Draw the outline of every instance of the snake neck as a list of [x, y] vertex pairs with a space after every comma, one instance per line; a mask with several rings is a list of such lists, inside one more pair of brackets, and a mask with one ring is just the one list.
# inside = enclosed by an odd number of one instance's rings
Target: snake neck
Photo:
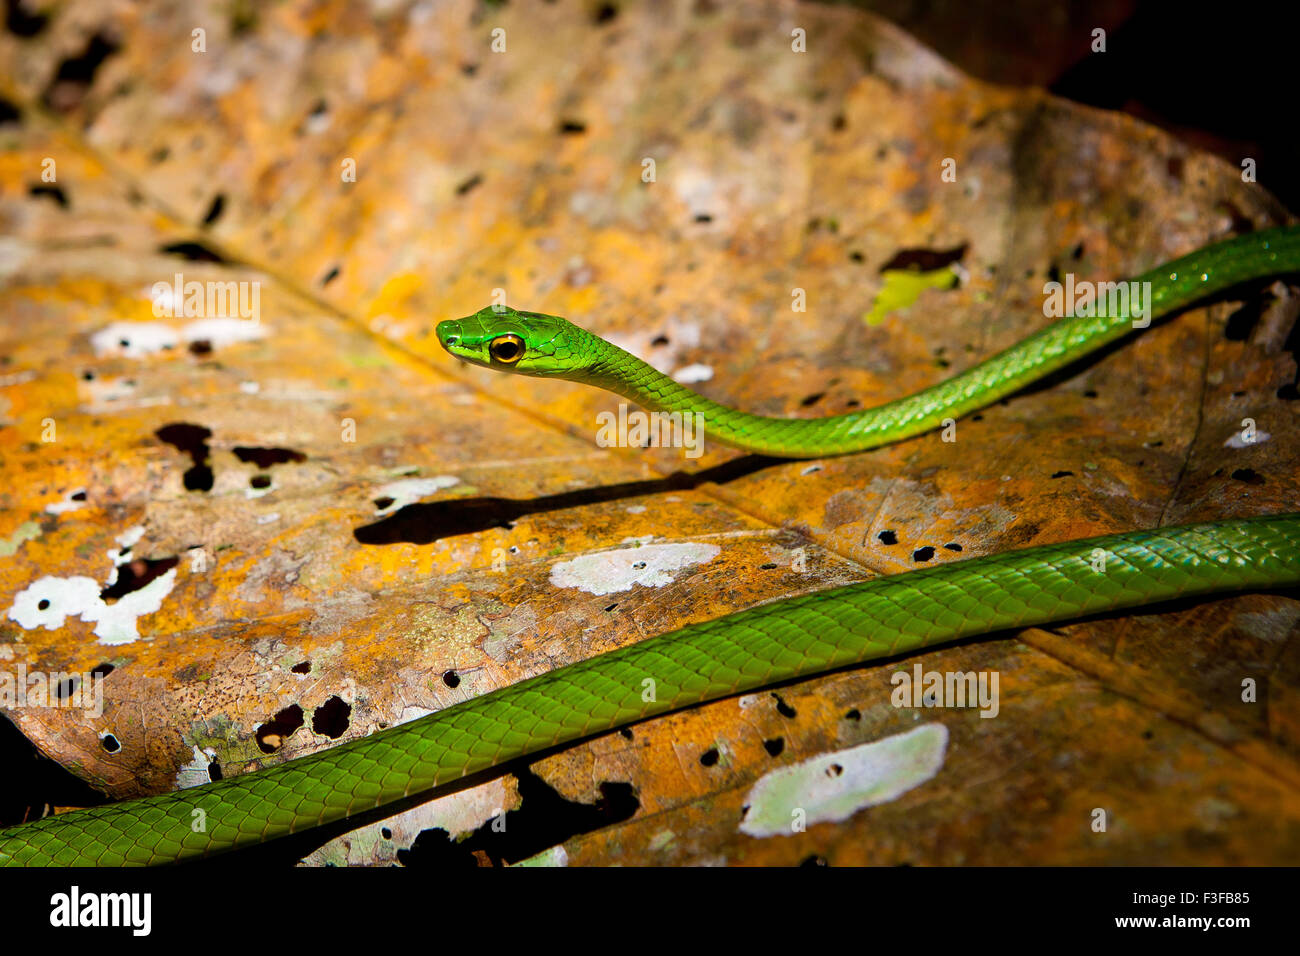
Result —
[[788, 458], [826, 457], [866, 450], [937, 428], [954, 418], [985, 405], [1040, 375], [1045, 365], [1053, 367], [1082, 340], [1095, 340], [1100, 331], [1094, 323], [1075, 322], [1071, 335], [1061, 322], [1040, 334], [1046, 341], [1025, 360], [1022, 342], [1019, 361], [1004, 352], [969, 371], [916, 394], [869, 409], [821, 418], [783, 418], [755, 415], [714, 401], [673, 379], [618, 346], [588, 332], [583, 343], [588, 357], [582, 373], [573, 379], [611, 391], [651, 411], [672, 415], [696, 415], [705, 442], [715, 442], [752, 453]]
[[682, 385], [626, 351], [588, 332], [582, 345], [588, 357], [583, 374], [575, 379], [609, 390], [656, 412], [703, 415], [703, 438], [751, 452], [789, 458], [811, 458], [864, 451], [952, 424], [961, 416], [999, 400], [1170, 313], [1243, 281], [1300, 270], [1300, 226], [1266, 230], [1230, 239], [1163, 264], [1131, 280], [1131, 284], [1144, 290], [1145, 308], [1137, 312], [1127, 307], [1109, 314], [1065, 317], [996, 355], [947, 380], [901, 399], [846, 414], [810, 419], [764, 417], [719, 404]]
[[686, 386], [681, 384], [625, 350], [597, 336], [589, 334], [593, 356], [581, 380], [633, 401], [652, 411], [685, 413], [698, 412], [714, 417], [732, 410], [703, 396]]
[[620, 347], [587, 332], [588, 361], [582, 375], [576, 379], [620, 395], [653, 412], [682, 416], [695, 415], [704, 442], [715, 442], [752, 453], [788, 458], [807, 458], [841, 454], [887, 443], [896, 423], [865, 412], [811, 419], [779, 418], [752, 414], [712, 400], [675, 380]]

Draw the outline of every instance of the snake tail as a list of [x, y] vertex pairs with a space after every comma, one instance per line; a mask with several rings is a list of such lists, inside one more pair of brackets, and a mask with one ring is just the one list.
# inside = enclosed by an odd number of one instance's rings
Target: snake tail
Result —
[[1300, 584], [1300, 513], [1125, 533], [962, 560], [770, 603], [699, 623], [543, 674], [402, 725], [267, 769], [176, 792], [60, 814], [0, 832], [0, 863], [16, 865], [120, 865], [176, 862], [249, 846], [374, 809], [517, 758], [683, 707], [862, 662], [900, 655], [974, 635], [1044, 624], [1176, 598]]

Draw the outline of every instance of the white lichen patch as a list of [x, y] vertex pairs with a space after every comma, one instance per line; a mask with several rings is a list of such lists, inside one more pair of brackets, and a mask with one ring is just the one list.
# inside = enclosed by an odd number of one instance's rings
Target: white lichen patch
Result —
[[302, 865], [312, 866], [335, 865], [390, 865], [396, 862], [398, 850], [409, 848], [423, 831], [439, 828], [446, 831], [451, 842], [497, 820], [504, 824], [503, 814], [518, 805], [518, 796], [501, 778], [437, 798], [378, 822], [359, 827], [329, 842], [303, 859]]
[[233, 317], [211, 317], [198, 319], [184, 326], [181, 333], [186, 343], [205, 341], [215, 350], [233, 344], [260, 340], [266, 336], [266, 329], [258, 322], [248, 319]]
[[460, 483], [459, 477], [448, 475], [440, 475], [426, 478], [407, 478], [388, 483], [374, 490], [369, 497], [376, 502], [386, 502], [382, 508], [377, 506], [376, 515], [388, 515], [433, 493]]
[[788, 835], [820, 822], [842, 822], [863, 808], [889, 802], [933, 778], [943, 766], [948, 738], [946, 726], [931, 722], [904, 733], [836, 752], [821, 755], [798, 764], [771, 771], [757, 781], [744, 800], [748, 808], [739, 831], [757, 837]]
[[132, 322], [118, 321], [90, 335], [90, 343], [97, 357], [108, 355], [123, 355], [129, 358], [142, 358], [162, 351], [176, 348], [180, 342], [179, 333], [170, 326], [159, 322]]
[[84, 610], [99, 600], [100, 584], [92, 578], [79, 576], [65, 578], [44, 576], [17, 594], [7, 616], [27, 630], [43, 627], [48, 630], [56, 630], [63, 626], [68, 616], [82, 616]]
[[127, 556], [131, 550], [143, 537], [144, 528], [141, 524], [130, 528], [115, 537], [119, 547], [118, 549], [109, 549], [107, 553], [115, 568], [111, 574], [108, 582], [110, 585], [116, 582], [116, 566], [123, 564], [130, 560]]
[[[119, 598], [115, 603], [109, 604], [100, 597], [101, 585], [92, 578], [81, 576], [66, 577], [46, 576], [34, 582], [16, 595], [8, 613], [9, 618], [29, 630], [40, 627], [53, 631], [63, 626], [69, 616], [96, 623], [94, 633], [102, 644], [115, 645], [130, 643], [140, 638], [136, 622], [139, 617], [159, 610], [163, 599], [174, 587], [177, 569], [172, 568], [144, 586]], [[144, 534], [144, 526], [134, 526], [116, 537], [119, 548], [109, 549], [106, 554], [113, 564], [104, 587], [110, 587], [117, 582], [121, 566], [131, 560], [130, 551]]]
[[176, 776], [177, 788], [182, 789], [203, 785], [212, 782], [210, 767], [216, 756], [216, 751], [211, 747], [201, 750], [196, 744], [193, 748], [193, 759], [182, 766]]
[[56, 515], [77, 510], [85, 506], [86, 488], [77, 488], [66, 493], [60, 501], [46, 505], [44, 511], [49, 514]]
[[173, 589], [176, 579], [176, 569], [172, 568], [137, 590], [125, 595], [110, 605], [100, 597], [101, 585], [92, 578], [81, 576], [63, 578], [52, 576], [42, 577], [18, 593], [8, 611], [8, 618], [28, 630], [43, 627], [48, 630], [58, 630], [70, 616], [95, 624], [94, 633], [102, 645], [117, 645], [130, 643], [140, 638], [136, 620], [141, 616], [159, 611], [164, 597]]
[[4, 375], [0, 375], [0, 388], [6, 388], [24, 384], [38, 378], [38, 373], [33, 369], [25, 369], [20, 371]]
[[399, 715], [394, 721], [394, 725], [401, 725], [428, 716], [436, 711], [414, 704], [405, 705]]
[[672, 373], [671, 377], [676, 381], [682, 384], [694, 384], [712, 380], [715, 370], [710, 366], [696, 363], [683, 366]]
[[212, 350], [236, 343], [263, 339], [267, 334], [264, 326], [251, 320], [231, 317], [198, 318], [178, 330], [162, 322], [114, 322], [90, 336], [90, 342], [96, 356], [119, 355], [129, 358], [141, 358], [161, 352], [177, 349], [182, 343], [207, 342]]
[[575, 588], [597, 596], [630, 590], [635, 584], [647, 587], [662, 587], [675, 581], [671, 572], [713, 560], [722, 550], [711, 544], [677, 543], [642, 546], [584, 555], [553, 565], [549, 581], [558, 588]]
[[1236, 431], [1223, 443], [1224, 447], [1235, 449], [1244, 449], [1269, 441], [1272, 437], [1270, 433], [1262, 430], [1255, 430], [1248, 441], [1241, 431]]

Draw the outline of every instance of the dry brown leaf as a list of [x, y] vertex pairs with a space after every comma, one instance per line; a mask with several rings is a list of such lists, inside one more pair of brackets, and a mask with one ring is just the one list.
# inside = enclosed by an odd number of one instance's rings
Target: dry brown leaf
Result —
[[[969, 79], [894, 28], [854, 10], [778, 3], [622, 5], [613, 19], [548, 5], [318, 3], [264, 7], [206, 3], [156, 7], [71, 1], [39, 37], [0, 36], [1, 92], [22, 114], [2, 127], [0, 394], [0, 604], [47, 598], [51, 606], [0, 622], [5, 667], [73, 674], [108, 665], [102, 714], [29, 705], [9, 714], [44, 752], [117, 799], [292, 758], [687, 623], [768, 600], [918, 566], [1110, 531], [1293, 509], [1297, 491], [1295, 361], [1285, 346], [1297, 309], [1288, 289], [1187, 312], [1068, 375], [958, 422], [955, 443], [931, 434], [871, 453], [814, 462], [759, 463], [713, 444], [695, 461], [675, 449], [597, 448], [595, 417], [619, 401], [589, 388], [460, 368], [436, 346], [435, 321], [480, 309], [501, 288], [515, 305], [568, 316], [673, 370], [703, 365], [707, 396], [765, 414], [817, 416], [897, 398], [963, 369], [1043, 325], [1042, 284], [1059, 271], [1108, 280], [1133, 274], [1241, 227], [1285, 222], [1286, 211], [1227, 165], [1131, 119]], [[428, 829], [408, 861], [520, 859], [582, 863], [1283, 863], [1300, 852], [1297, 601], [1254, 594], [972, 643], [697, 708], [572, 746], [517, 770], [326, 846], [313, 861], [385, 862]], [[792, 836], [757, 838], [740, 831], [746, 793], [767, 771], [939, 721], [950, 735], [939, 774], [898, 798]], [[553, 583], [556, 563], [608, 550], [666, 545], [692, 549], [662, 584], [597, 594]], [[892, 707], [890, 673], [918, 662], [926, 670], [999, 672], [1000, 715]], [[259, 290], [257, 331], [153, 316], [154, 286], [176, 275]], [[966, 280], [868, 326], [882, 267], [903, 251], [961, 249]], [[1224, 446], [1248, 417], [1272, 437], [1244, 449]], [[57, 191], [39, 188], [46, 159], [57, 163]], [[1244, 678], [1260, 683], [1260, 703], [1241, 703]], [[1097, 806], [1113, 821], [1105, 835], [1088, 826]], [[793, 27], [807, 30], [808, 53], [791, 52]], [[194, 24], [206, 24], [206, 53], [192, 51]]]

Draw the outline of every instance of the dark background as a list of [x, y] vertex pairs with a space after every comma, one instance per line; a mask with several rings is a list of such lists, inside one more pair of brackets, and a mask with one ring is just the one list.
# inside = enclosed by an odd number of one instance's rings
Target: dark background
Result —
[[[1237, 167], [1246, 156], [1257, 160], [1256, 178], [1293, 212], [1300, 209], [1300, 106], [1300, 4], [1292, 0], [1242, 0], [1216, 3], [1125, 0], [857, 0], [849, 5], [866, 8], [897, 24], [971, 76], [997, 84], [1043, 86], [1059, 96], [1104, 109], [1121, 110], [1163, 128], [1196, 147], [1219, 155]], [[1093, 29], [1106, 30], [1106, 53], [1091, 53]]]

